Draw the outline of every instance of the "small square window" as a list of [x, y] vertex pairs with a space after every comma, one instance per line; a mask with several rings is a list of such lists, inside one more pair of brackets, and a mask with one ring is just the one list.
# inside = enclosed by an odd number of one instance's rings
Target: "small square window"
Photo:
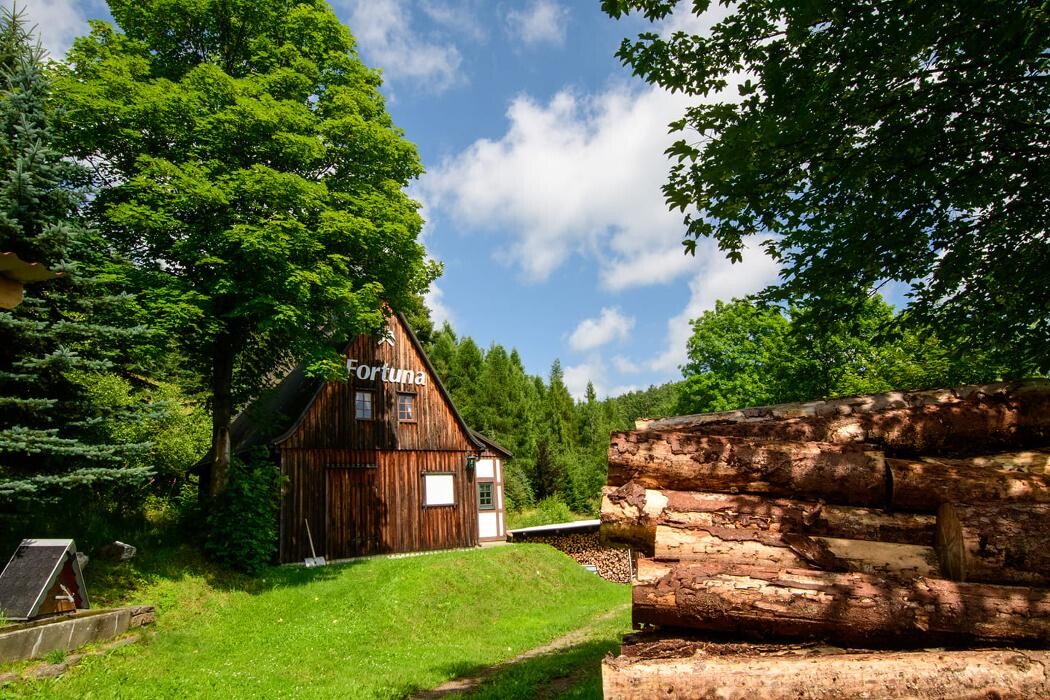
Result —
[[360, 420], [372, 420], [374, 416], [373, 411], [373, 392], [369, 391], [355, 391], [355, 400], [354, 405], [355, 417]]
[[442, 506], [455, 504], [454, 489], [454, 478], [452, 474], [446, 473], [423, 473], [424, 487], [424, 506]]
[[478, 482], [478, 507], [482, 510], [495, 510], [494, 493], [494, 486], [493, 482]]
[[416, 421], [414, 406], [415, 394], [401, 393], [398, 396], [398, 421]]

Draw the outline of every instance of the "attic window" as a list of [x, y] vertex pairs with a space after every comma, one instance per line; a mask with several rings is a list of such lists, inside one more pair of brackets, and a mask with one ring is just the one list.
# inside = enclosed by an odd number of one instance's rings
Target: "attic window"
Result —
[[415, 412], [415, 394], [409, 393], [398, 393], [398, 417], [399, 421], [412, 422], [416, 421]]
[[354, 410], [355, 416], [358, 420], [371, 420], [374, 418], [373, 407], [374, 395], [372, 391], [355, 390]]

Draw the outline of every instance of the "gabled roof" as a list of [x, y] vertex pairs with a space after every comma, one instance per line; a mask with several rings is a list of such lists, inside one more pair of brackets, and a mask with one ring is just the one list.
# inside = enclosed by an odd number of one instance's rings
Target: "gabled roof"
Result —
[[514, 458], [512, 453], [498, 443], [488, 438], [479, 432], [471, 430], [470, 432], [472, 436], [490, 450], [508, 459]]
[[[231, 426], [231, 444], [233, 453], [241, 453], [255, 446], [279, 444], [290, 437], [304, 420], [309, 409], [325, 384], [324, 380], [306, 376], [300, 366], [291, 372], [273, 389], [268, 391], [237, 415]], [[469, 428], [459, 412], [417, 337], [405, 318], [399, 311], [393, 314], [406, 330], [411, 343], [420, 356], [435, 385], [448, 405], [454, 418], [472, 443], [479, 449], [490, 448], [509, 457], [513, 456], [506, 449], [474, 432]], [[211, 462], [210, 454], [205, 456], [197, 466]]]
[[24, 539], [0, 574], [0, 609], [8, 620], [27, 620], [37, 616], [47, 594], [55, 585], [64, 567], [69, 565], [72, 569], [78, 590], [74, 592], [81, 599], [83, 609], [89, 607], [87, 591], [77, 556], [73, 539]]
[[[267, 391], [237, 415], [231, 425], [231, 444], [233, 453], [242, 453], [253, 447], [280, 442], [298, 426], [306, 412], [324, 385], [324, 379], [306, 376], [302, 367], [296, 367], [274, 388]], [[205, 457], [205, 461], [210, 461], [210, 457]]]

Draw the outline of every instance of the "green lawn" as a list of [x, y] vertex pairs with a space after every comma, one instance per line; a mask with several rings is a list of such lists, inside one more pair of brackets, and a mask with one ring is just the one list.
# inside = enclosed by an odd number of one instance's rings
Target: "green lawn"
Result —
[[[543, 545], [516, 545], [489, 549], [440, 553], [397, 559], [377, 559], [316, 569], [272, 568], [256, 580], [219, 572], [181, 549], [171, 558], [144, 559], [132, 567], [97, 568], [88, 583], [97, 603], [152, 603], [158, 607], [158, 623], [142, 642], [85, 661], [59, 679], [12, 684], [0, 690], [0, 696], [159, 698], [204, 697], [400, 697], [462, 675], [470, 675], [576, 629], [586, 628], [575, 646], [503, 669], [474, 692], [485, 697], [600, 696], [598, 662], [628, 628], [629, 587], [603, 581], [558, 552]], [[603, 612], [620, 609], [614, 616], [594, 622]]]

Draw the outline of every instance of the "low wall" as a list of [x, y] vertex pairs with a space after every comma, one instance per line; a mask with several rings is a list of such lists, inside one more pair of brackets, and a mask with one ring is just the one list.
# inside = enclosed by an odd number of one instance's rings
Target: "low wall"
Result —
[[87, 643], [109, 640], [133, 628], [153, 623], [155, 619], [154, 610], [152, 606], [135, 606], [120, 609], [79, 611], [73, 614], [9, 626], [0, 628], [0, 662], [8, 662], [40, 657], [54, 650], [71, 651]]

